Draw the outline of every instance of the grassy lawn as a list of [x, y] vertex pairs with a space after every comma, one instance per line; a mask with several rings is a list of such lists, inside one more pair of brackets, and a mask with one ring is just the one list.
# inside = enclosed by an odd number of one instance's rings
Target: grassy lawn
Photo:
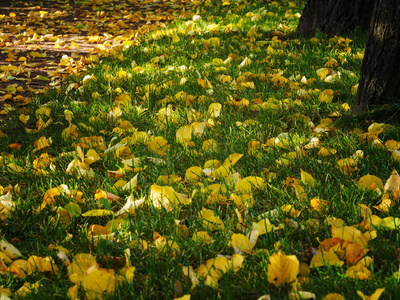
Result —
[[323, 35], [301, 40], [292, 38], [305, 1], [211, 0], [194, 3], [173, 22], [135, 38], [122, 41], [125, 51], [106, 49], [66, 79], [59, 88], [49, 88], [22, 108], [4, 108], [0, 129], [0, 203], [1, 212], [0, 293], [11, 298], [56, 299], [175, 299], [363, 299], [375, 293], [374, 299], [397, 299], [400, 295], [399, 278], [400, 178], [395, 169], [399, 169], [400, 128], [390, 120], [351, 117], [366, 38], [365, 33], [357, 32], [349, 36], [329, 38]]

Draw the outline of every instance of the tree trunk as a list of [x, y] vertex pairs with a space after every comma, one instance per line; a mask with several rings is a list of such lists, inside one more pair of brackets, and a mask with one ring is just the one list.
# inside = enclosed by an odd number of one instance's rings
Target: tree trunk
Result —
[[372, 27], [370, 30], [361, 69], [361, 74], [356, 99], [356, 107], [358, 111], [362, 111], [373, 105], [381, 105], [387, 99], [396, 98], [400, 99], [400, 73], [399, 69], [400, 55], [400, 1], [396, 0], [377, 0], [376, 6], [372, 20]]
[[317, 29], [329, 36], [344, 34], [353, 31], [358, 25], [364, 29], [368, 29], [370, 24], [372, 9], [374, 4], [374, 0], [308, 0], [305, 6], [296, 31], [296, 36], [301, 37], [309, 37], [314, 35]]

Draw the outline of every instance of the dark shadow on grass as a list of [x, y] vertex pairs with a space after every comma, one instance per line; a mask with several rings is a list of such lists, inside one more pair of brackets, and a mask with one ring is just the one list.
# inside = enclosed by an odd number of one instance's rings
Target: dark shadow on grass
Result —
[[371, 122], [384, 123], [394, 125], [400, 125], [400, 99], [396, 98], [387, 98], [383, 105], [375, 106], [371, 106], [369, 110], [359, 113], [355, 113], [347, 115], [340, 117], [335, 123], [336, 127], [340, 129], [353, 129], [355, 124], [358, 127], [365, 125], [370, 125]]

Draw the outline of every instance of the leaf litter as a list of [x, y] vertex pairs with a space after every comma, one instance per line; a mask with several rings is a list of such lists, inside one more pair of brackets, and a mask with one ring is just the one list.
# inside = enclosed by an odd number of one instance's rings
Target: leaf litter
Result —
[[[180, 299], [229, 295], [225, 285], [232, 281], [238, 294], [252, 293], [255, 299], [286, 297], [293, 299], [342, 299], [356, 295], [364, 299], [378, 299], [385, 290], [383, 279], [399, 280], [399, 271], [386, 266], [380, 251], [393, 251], [391, 264], [399, 264], [396, 242], [386, 238], [397, 234], [400, 226], [397, 203], [400, 198], [398, 139], [395, 126], [372, 121], [347, 131], [334, 127], [338, 117], [351, 113], [351, 106], [340, 97], [354, 95], [358, 71], [348, 60], [360, 66], [363, 50], [352, 45], [351, 39], [339, 37], [291, 41], [290, 34], [296, 27], [302, 8], [295, 2], [255, 2], [254, 7], [245, 1], [168, 2], [142, 1], [77, 1], [72, 5], [66, 1], [48, 8], [36, 6], [0, 14], [3, 30], [0, 40], [4, 62], [1, 68], [3, 113], [11, 122], [3, 119], [0, 192], [2, 229], [0, 272], [10, 278], [22, 278], [27, 281], [2, 281], [2, 298], [32, 296], [50, 289], [44, 282], [63, 283], [63, 295], [73, 298], [97, 299], [124, 290], [139, 297], [151, 297], [160, 277], [169, 282], [154, 293], [158, 296]], [[304, 69], [293, 67], [299, 59], [309, 60], [304, 50], [317, 43], [332, 50], [328, 55], [317, 53], [319, 59]], [[334, 284], [322, 289], [312, 283], [321, 276], [345, 279], [347, 291]], [[39, 93], [46, 105], [39, 105], [26, 96]], [[37, 80], [50, 83], [40, 91], [34, 88]], [[17, 125], [20, 135], [12, 135], [8, 127]], [[65, 98], [59, 106], [52, 92]], [[365, 290], [354, 282], [371, 282]], [[257, 286], [257, 291], [245, 283], [249, 280]], [[34, 246], [36, 239], [46, 244]], [[20, 218], [27, 218], [29, 229]], [[39, 67], [45, 60], [48, 68]], [[387, 271], [383, 278], [380, 269]]]

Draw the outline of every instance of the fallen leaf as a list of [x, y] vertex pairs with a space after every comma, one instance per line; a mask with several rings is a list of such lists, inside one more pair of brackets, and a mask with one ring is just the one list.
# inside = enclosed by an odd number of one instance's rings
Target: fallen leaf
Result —
[[299, 261], [295, 255], [284, 255], [280, 249], [278, 253], [272, 254], [269, 259], [268, 268], [268, 281], [276, 286], [279, 286], [285, 283], [289, 283], [294, 281], [299, 273]]

